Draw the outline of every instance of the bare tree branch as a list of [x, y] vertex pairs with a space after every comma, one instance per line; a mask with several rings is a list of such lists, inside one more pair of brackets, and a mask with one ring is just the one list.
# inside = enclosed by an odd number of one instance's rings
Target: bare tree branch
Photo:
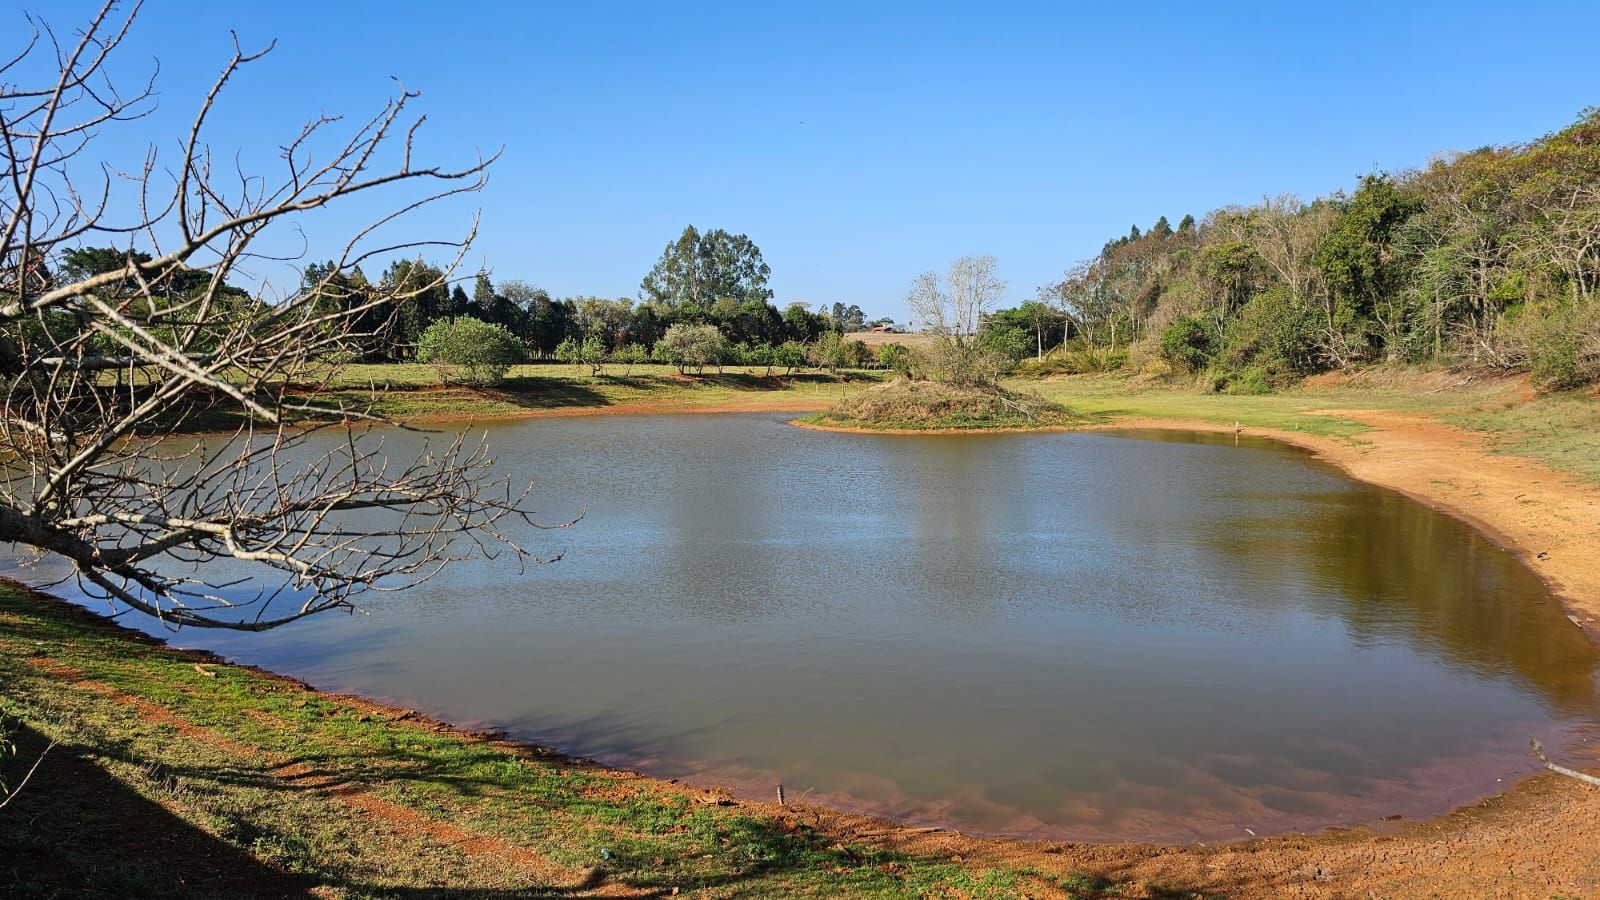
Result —
[[[521, 564], [544, 561], [518, 542], [540, 526], [528, 509], [529, 492], [494, 474], [486, 445], [455, 435], [399, 455], [375, 426], [382, 418], [321, 393], [353, 346], [385, 330], [409, 301], [454, 279], [477, 228], [458, 241], [385, 239], [385, 231], [441, 200], [483, 188], [493, 155], [455, 169], [415, 164], [414, 143], [423, 119], [408, 112], [418, 93], [403, 88], [374, 115], [346, 127], [338, 116], [318, 115], [279, 148], [284, 168], [276, 180], [215, 170], [206, 125], [233, 80], [272, 49], [234, 51], [200, 102], [182, 141], [182, 160], [166, 172], [151, 147], [131, 181], [132, 213], [113, 218], [112, 167], [91, 157], [97, 147], [113, 145], [116, 125], [149, 112], [154, 78], [127, 96], [117, 91], [106, 67], [140, 11], [107, 2], [67, 48], [40, 22], [0, 70], [7, 79], [38, 52], [55, 53], [54, 76], [38, 85], [0, 81], [0, 381], [0, 539], [71, 560], [86, 591], [172, 625], [262, 630], [332, 609], [352, 610], [359, 594], [421, 584], [455, 561], [506, 555]], [[390, 209], [354, 233], [334, 260], [280, 298], [231, 286], [248, 262], [283, 259], [256, 247], [263, 237], [292, 227], [300, 214], [379, 192], [392, 195]], [[435, 276], [349, 291], [338, 287], [363, 260], [421, 246], [449, 247], [454, 259]], [[89, 236], [116, 236], [123, 256], [103, 271], [66, 277], [67, 256]], [[195, 422], [228, 411], [237, 423], [230, 434], [198, 440], [187, 435]]]

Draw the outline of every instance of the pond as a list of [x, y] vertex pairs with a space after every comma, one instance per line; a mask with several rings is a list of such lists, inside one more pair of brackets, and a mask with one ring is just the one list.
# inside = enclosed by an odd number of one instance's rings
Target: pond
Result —
[[585, 517], [539, 549], [565, 558], [524, 572], [495, 563], [465, 564], [417, 591], [369, 599], [366, 616], [315, 618], [263, 636], [184, 631], [175, 640], [297, 676], [324, 688], [376, 696], [650, 774], [725, 785], [765, 801], [781, 781], [789, 797], [981, 832], [1083, 839], [1209, 840], [1440, 813], [1532, 772], [1527, 738], [1570, 751], [1595, 737], [1597, 652], [1528, 569], [1466, 525], [1397, 494], [1356, 482], [1302, 452], [1266, 441], [1184, 433], [892, 436], [822, 433], [789, 427], [780, 414], [558, 418], [491, 427], [499, 466], [537, 481], [544, 518]]

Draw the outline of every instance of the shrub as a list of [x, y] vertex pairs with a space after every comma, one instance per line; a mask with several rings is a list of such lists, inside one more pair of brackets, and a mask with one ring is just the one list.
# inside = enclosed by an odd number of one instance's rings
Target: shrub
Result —
[[657, 358], [664, 362], [677, 366], [681, 374], [691, 365], [701, 372], [706, 365], [720, 364], [727, 349], [727, 341], [718, 329], [711, 325], [692, 325], [679, 323], [670, 327], [655, 348]]
[[865, 342], [860, 340], [851, 340], [846, 342], [846, 348], [850, 366], [856, 368], [865, 368], [873, 363], [875, 356]]
[[1527, 361], [1532, 383], [1542, 391], [1572, 390], [1600, 382], [1600, 308], [1563, 305], [1554, 309], [1535, 310], [1526, 309], [1507, 317], [1498, 336], [1514, 359]]
[[1221, 371], [1214, 373], [1212, 387], [1215, 392], [1238, 395], [1258, 395], [1271, 393], [1273, 389], [1271, 381], [1266, 370], [1258, 366], [1250, 366], [1240, 370]]
[[773, 365], [784, 366], [788, 375], [806, 362], [806, 348], [802, 343], [790, 340], [775, 348], [773, 354]]
[[1002, 327], [988, 327], [979, 334], [978, 343], [983, 349], [1007, 359], [1014, 363], [1032, 356], [1034, 348], [1031, 335], [1019, 329]]
[[778, 360], [779, 354], [778, 349], [767, 343], [761, 343], [748, 348], [744, 354], [743, 364], [753, 367], [763, 367], [767, 376], [772, 375], [774, 366], [779, 364]]
[[482, 386], [499, 382], [510, 367], [524, 358], [524, 350], [520, 341], [501, 325], [488, 323], [469, 317], [461, 317], [453, 320], [437, 319], [423, 332], [418, 345], [417, 359], [422, 362], [435, 364], [443, 380]]
[[591, 375], [597, 376], [603, 372], [605, 361], [605, 352], [603, 342], [596, 336], [590, 336], [580, 339], [569, 336], [561, 341], [554, 350], [554, 354], [558, 360], [569, 363], [576, 367], [587, 364], [591, 369]]
[[629, 375], [633, 366], [648, 363], [650, 355], [643, 345], [638, 343], [628, 343], [617, 349], [612, 356], [612, 361], [625, 366], [624, 376]]
[[840, 368], [848, 366], [852, 360], [853, 351], [838, 333], [829, 331], [822, 334], [806, 349], [806, 360], [816, 367], [836, 371]]
[[1064, 352], [1052, 351], [1041, 359], [1035, 359], [1025, 360], [1018, 364], [1014, 374], [1023, 377], [1041, 378], [1058, 375], [1078, 374]]
[[932, 381], [961, 386], [991, 385], [1016, 368], [1016, 361], [1007, 355], [988, 346], [980, 339], [961, 339], [945, 336], [917, 347], [910, 360], [911, 369], [914, 376]]
[[1533, 351], [1530, 362], [1530, 376], [1534, 385], [1544, 390], [1567, 390], [1583, 386], [1593, 379], [1583, 371], [1581, 356], [1581, 340], [1579, 335], [1565, 334], [1552, 337]]
[[1258, 366], [1268, 382], [1297, 377], [1317, 371], [1320, 361], [1316, 340], [1319, 330], [1314, 312], [1299, 305], [1284, 287], [1278, 286], [1254, 296], [1229, 325], [1223, 351], [1219, 355], [1224, 372], [1233, 372]]
[[877, 361], [879, 366], [903, 377], [909, 377], [911, 373], [911, 353], [905, 345], [897, 343], [888, 343], [880, 346], [877, 355]]
[[1085, 346], [1071, 352], [1068, 356], [1069, 365], [1079, 374], [1084, 374], [1116, 371], [1126, 366], [1129, 352], [1125, 349], [1098, 348], [1090, 346]]
[[1077, 375], [1116, 371], [1127, 365], [1129, 352], [1122, 349], [1114, 350], [1086, 345], [1058, 348], [1046, 354], [1045, 358], [1024, 360], [1016, 368], [1016, 374], [1027, 377], [1046, 377], [1056, 375]]
[[1205, 367], [1209, 362], [1211, 354], [1211, 336], [1205, 325], [1197, 319], [1189, 316], [1181, 316], [1163, 331], [1160, 338], [1161, 356], [1176, 366], [1188, 371], [1195, 371]]

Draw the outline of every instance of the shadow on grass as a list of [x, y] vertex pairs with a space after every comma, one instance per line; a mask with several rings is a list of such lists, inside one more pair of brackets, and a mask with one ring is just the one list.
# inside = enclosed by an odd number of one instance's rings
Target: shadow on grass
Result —
[[[423, 798], [419, 807], [403, 806], [406, 816], [416, 815], [423, 826], [389, 822], [385, 827], [430, 829], [435, 824], [451, 823], [455, 814], [440, 815], [438, 810], [463, 810], [512, 799], [525, 811], [536, 807], [558, 818], [572, 810], [572, 820], [556, 826], [573, 834], [593, 829], [594, 847], [608, 846], [608, 861], [596, 860], [592, 878], [578, 886], [532, 885], [514, 888], [448, 888], [365, 884], [332, 871], [316, 873], [316, 882], [349, 890], [358, 896], [411, 897], [546, 897], [587, 896], [603, 885], [625, 885], [654, 895], [724, 889], [761, 894], [780, 889], [789, 877], [800, 883], [815, 883], [820, 874], [854, 868], [871, 877], [876, 866], [944, 863], [862, 846], [844, 847], [837, 837], [801, 824], [738, 813], [706, 811], [689, 801], [674, 805], [655, 796], [600, 800], [613, 786], [595, 786], [598, 796], [581, 787], [539, 785], [520, 790], [494, 779], [465, 774], [504, 764], [505, 752], [485, 744], [432, 761], [419, 752], [399, 750], [306, 754], [273, 769], [252, 771], [197, 765], [153, 767], [159, 777], [206, 792], [226, 793], [229, 788], [293, 794], [303, 802], [319, 803], [342, 795], [393, 796], [395, 785], [408, 785], [404, 794]], [[667, 835], [686, 829], [701, 831], [707, 843], [738, 855], [737, 861], [723, 860], [709, 871], [696, 869], [704, 848], [652, 842], [653, 835]], [[473, 834], [542, 852], [539, 841], [528, 841], [512, 821], [506, 835], [453, 822]], [[395, 852], [425, 854], [421, 832], [415, 846], [396, 845]], [[599, 765], [569, 759], [563, 765], [599, 773]], [[136, 765], [139, 760], [118, 749], [110, 753]], [[434, 835], [426, 841], [455, 840]]]
[[821, 373], [767, 374], [762, 368], [736, 369], [731, 367], [721, 372], [707, 371], [702, 373], [672, 374], [645, 373], [625, 374], [615, 370], [592, 376], [557, 377], [536, 375], [520, 375], [508, 378], [495, 387], [481, 392], [505, 402], [531, 409], [601, 407], [617, 403], [616, 395], [636, 394], [639, 401], [648, 401], [660, 395], [679, 394], [691, 399], [698, 390], [716, 390], [755, 393], [779, 392], [801, 386], [878, 382], [877, 375], [861, 373], [841, 373], [837, 376]]
[[[244, 850], [203, 831], [136, 792], [95, 764], [85, 747], [64, 745], [52, 748], [26, 786], [0, 814], [0, 896], [17, 899], [39, 897], [187, 897], [310, 898], [314, 882], [265, 863]], [[19, 751], [6, 770], [7, 781], [15, 784], [48, 744], [32, 727], [7, 723]]]
[[[683, 830], [685, 819], [702, 813], [693, 804], [664, 808], [660, 798], [645, 796], [633, 801], [610, 799], [610, 810], [597, 812], [594, 797], [580, 791], [569, 793], [544, 788], [517, 794], [518, 804], [559, 814], [564, 809], [581, 809], [603, 821], [575, 821], [561, 828], [596, 828], [596, 846], [607, 844], [615, 848], [584, 884], [568, 887], [530, 885], [512, 888], [375, 885], [320, 872], [321, 883], [363, 896], [407, 898], [528, 898], [590, 896], [607, 885], [631, 888], [655, 897], [706, 891], [753, 896], [824, 892], [839, 896], [921, 896], [925, 888], [964, 897], [968, 879], [981, 879], [983, 873], [952, 864], [946, 854], [927, 856], [842, 841], [840, 836], [799, 822], [731, 812], [717, 813], [713, 824], [702, 823], [708, 844], [723, 846], [741, 858], [710, 871], [694, 871], [702, 848], [651, 844], [651, 834]], [[252, 789], [312, 795], [359, 791], [376, 793], [381, 785], [411, 784], [424, 797], [439, 791], [455, 796], [459, 810], [506, 797], [507, 784], [463, 773], [490, 768], [504, 759], [504, 751], [486, 745], [424, 763], [425, 754], [403, 751], [302, 755], [293, 762], [297, 776], [286, 780], [272, 771], [248, 772], [181, 766], [162, 772], [193, 784], [235, 785]], [[1028, 867], [1016, 872], [1016, 896], [1033, 895], [1024, 885], [1045, 884], [1074, 899], [1129, 897], [1130, 886], [1137, 884], [1142, 896], [1159, 900], [1197, 900], [1199, 892], [1139, 882], [1131, 873], [1117, 870], [1107, 875], [1046, 875]], [[563, 763], [581, 770], [601, 768], [577, 759]], [[980, 888], [974, 896], [1011, 896]], [[1207, 892], [1203, 896], [1215, 900], [1225, 893]]]
[[537, 376], [520, 376], [507, 379], [496, 387], [482, 390], [483, 394], [506, 403], [529, 409], [553, 409], [609, 406], [613, 402], [609, 397], [589, 384], [572, 379]]
[[[371, 884], [333, 868], [319, 871], [322, 857], [349, 853], [349, 847], [303, 848], [297, 863], [315, 874], [299, 875], [260, 860], [242, 846], [275, 846], [285, 837], [233, 815], [220, 825], [231, 837], [223, 841], [139, 793], [95, 763], [95, 758], [111, 758], [141, 766], [148, 776], [202, 797], [226, 795], [228, 785], [319, 796], [364, 788], [363, 780], [305, 758], [313, 769], [293, 779], [199, 765], [157, 766], [113, 742], [105, 746], [56, 745], [14, 802], [0, 812], [0, 897], [11, 898], [308, 898], [325, 896], [318, 888], [337, 888], [359, 897], [553, 898], [592, 895], [606, 884], [618, 882], [664, 895], [675, 887], [685, 890], [754, 887], [767, 875], [814, 870], [821, 860], [834, 861], [819, 838], [808, 842], [767, 821], [741, 816], [728, 818], [723, 834], [754, 860], [731, 871], [712, 873], [652, 870], [651, 859], [663, 850], [622, 851], [614, 855], [609, 874], [597, 869], [585, 883], [569, 886], [531, 884], [506, 888]], [[447, 767], [426, 767], [410, 773], [408, 781], [476, 794], [471, 779], [456, 778], [448, 770], [494, 756], [487, 748]], [[48, 743], [36, 730], [12, 723], [9, 730], [19, 752], [3, 774], [14, 783]], [[375, 753], [355, 758], [355, 765], [382, 765], [378, 760], [415, 764], [415, 754]], [[397, 843], [388, 849], [399, 856], [431, 853], [422, 844]]]

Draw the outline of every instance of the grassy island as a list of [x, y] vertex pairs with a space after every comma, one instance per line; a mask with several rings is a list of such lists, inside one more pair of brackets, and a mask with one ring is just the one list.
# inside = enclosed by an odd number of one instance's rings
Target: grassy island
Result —
[[800, 424], [814, 427], [879, 431], [908, 431], [929, 432], [1060, 429], [1083, 424], [1088, 420], [1063, 406], [1032, 394], [990, 385], [960, 385], [901, 379], [850, 394], [828, 409], [799, 419]]

